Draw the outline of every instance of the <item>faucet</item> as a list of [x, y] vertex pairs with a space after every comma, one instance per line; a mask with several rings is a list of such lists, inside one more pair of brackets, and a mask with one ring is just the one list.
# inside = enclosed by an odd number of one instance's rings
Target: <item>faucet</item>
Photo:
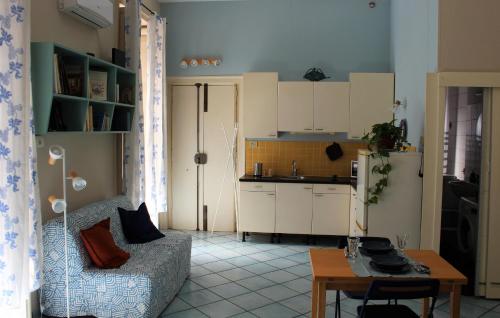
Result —
[[293, 176], [297, 176], [297, 173], [298, 169], [297, 168], [297, 164], [296, 160], [293, 160], [292, 163], [292, 170], [291, 175]]

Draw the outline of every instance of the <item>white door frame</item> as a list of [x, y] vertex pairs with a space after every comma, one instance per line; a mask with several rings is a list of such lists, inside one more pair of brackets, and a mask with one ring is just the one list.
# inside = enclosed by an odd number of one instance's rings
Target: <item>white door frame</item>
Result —
[[[483, 140], [487, 145], [489, 153], [489, 159], [492, 163], [482, 169], [481, 177], [483, 181], [489, 174], [489, 191], [493, 194], [500, 194], [500, 128], [498, 124], [500, 120], [500, 73], [452, 72], [442, 72], [427, 74], [427, 88], [425, 122], [424, 167], [421, 238], [421, 249], [431, 249], [439, 252], [440, 245], [441, 225], [443, 161], [444, 126], [446, 102], [446, 91], [448, 87], [475, 87], [490, 88], [484, 100], [488, 105], [490, 115], [491, 131], [489, 136], [483, 136], [491, 140]], [[486, 242], [498, 241], [500, 237], [497, 233], [500, 226], [500, 195], [491, 195], [482, 201], [481, 213], [487, 217], [482, 222], [487, 233], [484, 239], [485, 245], [479, 247], [478, 259], [483, 257], [484, 272], [486, 284], [482, 287], [487, 297], [500, 297], [500, 273], [494, 273], [500, 259], [500, 249]]]

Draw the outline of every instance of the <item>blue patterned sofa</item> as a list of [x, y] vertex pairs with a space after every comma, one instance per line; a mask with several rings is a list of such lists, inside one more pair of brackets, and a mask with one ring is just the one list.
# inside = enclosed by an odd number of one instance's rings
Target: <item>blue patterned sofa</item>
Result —
[[[122, 195], [111, 199], [94, 203], [68, 214], [68, 238], [70, 294], [70, 310], [71, 316], [93, 315], [99, 318], [114, 317], [158, 317], [181, 288], [190, 271], [191, 243], [191, 236], [181, 232], [171, 231], [163, 232], [167, 237], [145, 244], [128, 244], [123, 234], [117, 207], [122, 207], [129, 210], [133, 208], [128, 199]], [[44, 251], [43, 282], [41, 292], [42, 310], [45, 315], [62, 317], [66, 316], [64, 244], [64, 235], [63, 218], [59, 217], [48, 222], [43, 228], [43, 247]], [[117, 269], [100, 269], [93, 266], [79, 236], [79, 231], [88, 227], [108, 217], [111, 217], [111, 231], [118, 246], [130, 253], [131, 257], [124, 265]]]

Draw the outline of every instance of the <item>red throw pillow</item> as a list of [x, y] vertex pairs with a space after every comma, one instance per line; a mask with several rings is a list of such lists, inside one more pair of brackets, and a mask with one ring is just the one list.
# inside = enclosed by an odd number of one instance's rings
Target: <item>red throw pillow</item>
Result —
[[80, 231], [80, 235], [87, 251], [94, 265], [100, 268], [117, 268], [126, 263], [130, 256], [130, 254], [118, 247], [115, 243], [110, 230], [110, 218], [107, 218], [87, 229]]

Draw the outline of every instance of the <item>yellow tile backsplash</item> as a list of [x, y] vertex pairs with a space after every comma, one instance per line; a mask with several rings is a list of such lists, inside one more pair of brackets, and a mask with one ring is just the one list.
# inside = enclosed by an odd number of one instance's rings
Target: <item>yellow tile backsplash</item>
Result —
[[284, 176], [291, 174], [291, 166], [292, 160], [296, 160], [299, 175], [316, 176], [330, 176], [334, 175], [343, 176], [350, 176], [350, 164], [351, 160], [357, 160], [358, 149], [367, 149], [366, 143], [354, 142], [339, 142], [343, 152], [343, 156], [335, 161], [331, 161], [327, 156], [325, 150], [333, 142], [301, 141], [246, 141], [245, 146], [246, 147], [245, 170], [246, 174], [253, 174], [253, 163], [262, 161], [264, 174], [267, 175], [270, 168], [273, 174]]

